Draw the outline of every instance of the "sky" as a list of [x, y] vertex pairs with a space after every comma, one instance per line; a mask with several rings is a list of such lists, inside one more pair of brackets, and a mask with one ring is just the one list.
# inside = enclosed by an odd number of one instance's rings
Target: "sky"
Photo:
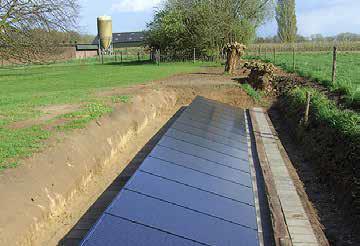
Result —
[[[335, 35], [342, 32], [347, 32], [360, 33], [360, 0], [296, 0], [296, 9], [298, 25], [298, 34], [305, 36], [309, 36], [313, 34], [321, 34], [325, 36]], [[80, 30], [84, 33], [96, 34], [96, 17], [102, 15], [108, 15], [112, 16], [113, 22], [113, 31], [117, 32], [140, 31], [146, 29], [146, 23], [150, 22], [153, 16], [154, 11], [161, 6], [161, 0], [80, 0], [81, 8], [80, 13], [81, 17], [80, 22]], [[263, 37], [275, 35], [277, 31], [276, 21], [272, 18], [258, 30], [258, 35]]]

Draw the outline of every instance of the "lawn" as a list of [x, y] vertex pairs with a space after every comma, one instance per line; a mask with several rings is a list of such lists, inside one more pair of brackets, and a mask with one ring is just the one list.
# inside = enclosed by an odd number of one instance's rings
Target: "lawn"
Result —
[[54, 128], [59, 131], [76, 128], [83, 128], [89, 121], [112, 111], [112, 105], [116, 103], [127, 102], [131, 95], [120, 95], [110, 98], [102, 98], [95, 96], [95, 92], [112, 88], [133, 85], [166, 77], [174, 74], [191, 72], [200, 69], [202, 63], [165, 63], [158, 66], [148, 63], [110, 63], [103, 65], [93, 62], [81, 63], [76, 61], [47, 65], [0, 68], [0, 170], [17, 166], [19, 159], [29, 156], [43, 146], [44, 141], [54, 132], [43, 126], [50, 123], [52, 119], [41, 124], [22, 127], [12, 127], [13, 123], [38, 118], [43, 114], [40, 108], [45, 106], [54, 105], [76, 104], [82, 106], [74, 111], [58, 116], [67, 119], [67, 124]]
[[[331, 80], [332, 74], [332, 55], [331, 51], [326, 53], [296, 53], [295, 60], [296, 65], [295, 70], [299, 75], [312, 78], [327, 86], [333, 90], [340, 90], [346, 95], [349, 102], [360, 102], [360, 53], [356, 52], [353, 53], [349, 52], [339, 52], [337, 56], [337, 79], [335, 84], [332, 84]], [[292, 53], [280, 53], [276, 55], [276, 60], [275, 64], [283, 68], [288, 71], [293, 71], [293, 57]], [[273, 62], [273, 56], [268, 54], [267, 59], [263, 56], [262, 59]]]

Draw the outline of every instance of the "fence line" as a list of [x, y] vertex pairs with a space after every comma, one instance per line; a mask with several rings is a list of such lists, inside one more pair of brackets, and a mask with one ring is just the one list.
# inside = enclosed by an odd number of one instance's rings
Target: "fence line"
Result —
[[331, 50], [333, 46], [337, 47], [339, 51], [360, 51], [360, 41], [343, 41], [339, 42], [309, 42], [289, 44], [277, 43], [272, 43], [252, 44], [248, 45], [247, 51], [253, 54], [260, 51], [262, 54], [264, 50], [271, 50], [276, 49], [277, 52], [291, 52], [293, 48], [300, 52], [314, 52], [327, 51]]

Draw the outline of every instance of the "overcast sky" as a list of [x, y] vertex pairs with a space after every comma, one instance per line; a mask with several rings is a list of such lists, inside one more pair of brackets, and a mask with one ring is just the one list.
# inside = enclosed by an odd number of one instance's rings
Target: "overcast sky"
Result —
[[[360, 33], [360, 0], [296, 0], [297, 8], [296, 10], [297, 14], [299, 34], [307, 36], [319, 33], [326, 36], [346, 32]], [[154, 9], [158, 7], [162, 0], [80, 0], [82, 6], [81, 13], [81, 19], [80, 24], [82, 32], [87, 33], [96, 34], [96, 17], [100, 15], [111, 15], [113, 19], [113, 32], [139, 31], [146, 28], [146, 23], [152, 19]], [[275, 35], [277, 28], [275, 20], [269, 20], [268, 23], [261, 27], [257, 33], [261, 36]]]

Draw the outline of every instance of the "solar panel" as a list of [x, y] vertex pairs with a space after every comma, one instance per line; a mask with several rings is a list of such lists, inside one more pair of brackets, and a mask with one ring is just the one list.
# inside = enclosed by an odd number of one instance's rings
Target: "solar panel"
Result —
[[254, 205], [254, 194], [248, 154], [247, 136], [244, 111], [240, 109], [222, 104], [205, 98], [197, 97], [163, 136], [129, 181], [81, 244], [86, 246], [105, 245], [133, 245], [137, 246], [154, 245], [158, 246], [167, 245], [181, 246], [204, 245], [259, 245], [256, 209]]

